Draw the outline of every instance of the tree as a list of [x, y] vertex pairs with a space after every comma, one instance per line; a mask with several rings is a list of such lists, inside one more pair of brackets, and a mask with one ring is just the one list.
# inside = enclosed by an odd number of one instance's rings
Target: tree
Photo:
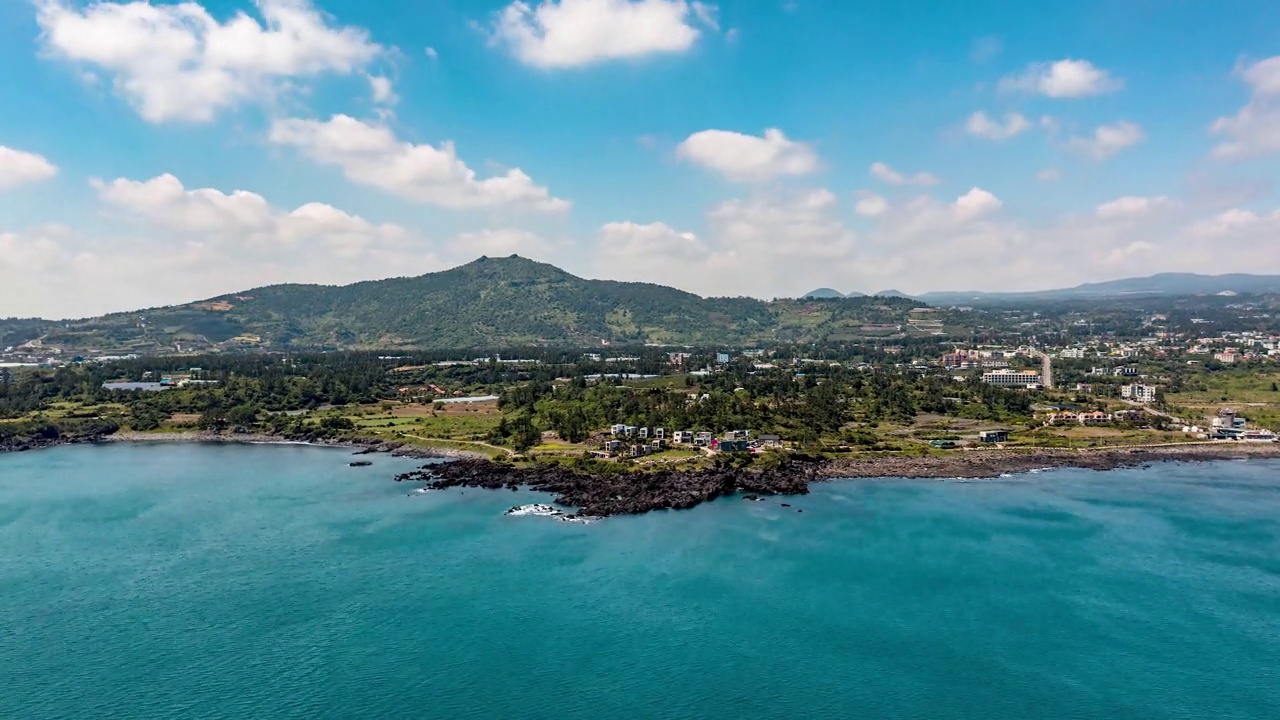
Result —
[[533, 424], [530, 418], [526, 415], [520, 415], [512, 424], [513, 429], [512, 440], [513, 447], [519, 452], [524, 452], [538, 444], [541, 440], [541, 433]]

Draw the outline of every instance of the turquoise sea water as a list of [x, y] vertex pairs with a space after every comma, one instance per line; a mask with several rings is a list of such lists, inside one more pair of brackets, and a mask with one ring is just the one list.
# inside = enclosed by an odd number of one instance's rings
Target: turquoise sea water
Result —
[[850, 481], [817, 486], [812, 496], [755, 503], [728, 498], [690, 511], [610, 519], [587, 527], [501, 513], [513, 504], [546, 500], [535, 494], [467, 490], [412, 495], [389, 476], [414, 463], [377, 456], [372, 468], [350, 468], [344, 451], [304, 447], [161, 445], [116, 445], [0, 455], [0, 717], [9, 718], [1098, 718], [1280, 718], [1280, 463], [1263, 461], [1161, 466], [1104, 473], [1064, 470], [980, 482]]

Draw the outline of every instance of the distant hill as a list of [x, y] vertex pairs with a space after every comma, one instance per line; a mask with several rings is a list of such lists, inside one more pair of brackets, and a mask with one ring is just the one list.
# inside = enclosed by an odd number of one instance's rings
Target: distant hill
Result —
[[[604, 343], [650, 343], [676, 345], [748, 344], [757, 342], [855, 338], [865, 326], [906, 324], [907, 313], [920, 302], [892, 299], [856, 299], [810, 308], [801, 300], [764, 301], [748, 298], [705, 298], [661, 285], [583, 279], [547, 264], [515, 256], [504, 258], [483, 258], [459, 267], [422, 276], [363, 282], [340, 287], [292, 284], [266, 286], [186, 304], [35, 327], [30, 320], [7, 331], [18, 341], [39, 337], [45, 345], [80, 351], [123, 353], [243, 348], [471, 348], [534, 345], [600, 345]], [[0, 321], [0, 337], [5, 336], [6, 321]]]
[[[252, 289], [185, 304], [73, 321], [0, 320], [0, 348], [36, 340], [74, 355], [253, 349], [424, 348], [449, 349], [552, 345], [640, 344], [745, 346], [771, 342], [837, 342], [931, 335], [938, 331], [912, 322], [910, 309], [927, 304], [940, 307], [1026, 302], [1233, 293], [1280, 293], [1280, 277], [1241, 275], [1210, 276], [1175, 274], [1089, 284], [1069, 289], [1027, 293], [931, 293], [912, 299], [893, 289], [870, 296], [843, 296], [828, 287], [810, 294], [810, 299], [763, 301], [750, 298], [708, 298], [654, 284], [583, 279], [547, 264], [515, 256], [481, 259], [443, 272], [336, 286], [285, 284]], [[944, 334], [964, 335], [972, 330], [968, 313], [939, 313]]]
[[836, 299], [846, 297], [843, 293], [830, 288], [819, 288], [802, 296], [802, 298], [823, 299]]
[[919, 300], [934, 305], [952, 305], [1083, 299], [1099, 299], [1139, 295], [1207, 295], [1228, 293], [1251, 294], [1280, 293], [1280, 276], [1269, 276], [1244, 274], [1204, 275], [1189, 273], [1161, 273], [1153, 276], [1084, 284], [1070, 288], [1041, 291], [1005, 293], [981, 292], [930, 292], [915, 297]]

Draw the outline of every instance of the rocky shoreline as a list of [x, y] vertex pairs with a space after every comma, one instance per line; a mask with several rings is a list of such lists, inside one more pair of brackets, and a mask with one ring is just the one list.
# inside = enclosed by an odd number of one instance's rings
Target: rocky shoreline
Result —
[[647, 472], [589, 473], [553, 465], [543, 465], [526, 468], [486, 460], [464, 459], [430, 466], [395, 476], [398, 482], [422, 482], [430, 489], [464, 487], [514, 491], [524, 488], [555, 495], [554, 502], [560, 506], [578, 508], [577, 513], [567, 517], [603, 517], [622, 514], [638, 514], [661, 509], [687, 509], [722, 496], [741, 492], [759, 495], [799, 495], [808, 493], [808, 483], [820, 480], [819, 463], [794, 462], [776, 470], [724, 470], [712, 469], [691, 471], [663, 470]]
[[294, 444], [352, 449], [358, 454], [385, 452], [393, 456], [417, 459], [487, 459], [485, 454], [450, 448], [437, 448], [385, 441], [375, 438], [337, 439], [318, 437], [293, 438], [262, 433], [221, 433], [209, 431], [150, 432], [118, 431], [114, 433], [25, 439], [0, 442], [0, 453], [44, 449], [74, 444], [141, 443], [171, 443], [178, 442], [201, 443]]
[[1134, 448], [1063, 450], [996, 450], [920, 456], [890, 455], [864, 458], [833, 460], [800, 456], [775, 469], [710, 469], [687, 471], [673, 470], [589, 473], [550, 464], [525, 468], [483, 459], [467, 459], [433, 465], [395, 476], [398, 482], [421, 482], [429, 490], [461, 487], [516, 491], [522, 488], [552, 494], [557, 505], [578, 510], [568, 518], [637, 514], [664, 509], [687, 509], [722, 496], [745, 493], [746, 499], [807, 494], [811, 483], [838, 479], [895, 477], [945, 479], [958, 478], [993, 478], [1040, 469], [1074, 467], [1101, 471], [1167, 461], [1198, 462], [1248, 458], [1280, 458], [1280, 445], [1204, 444]]
[[744, 494], [749, 498], [807, 494], [810, 483], [841, 479], [874, 478], [959, 479], [993, 478], [1041, 469], [1071, 467], [1101, 471], [1160, 462], [1199, 462], [1251, 458], [1280, 458], [1280, 445], [1227, 442], [1138, 447], [1067, 449], [988, 449], [920, 455], [869, 454], [854, 458], [831, 459], [794, 454], [783, 466], [770, 469], [725, 469], [589, 472], [548, 464], [520, 467], [491, 460], [483, 454], [450, 448], [431, 448], [375, 439], [290, 438], [266, 434], [197, 432], [151, 433], [120, 431], [114, 433], [35, 438], [0, 443], [0, 452], [13, 452], [76, 444], [125, 442], [146, 443], [181, 442], [213, 443], [300, 444], [351, 449], [357, 454], [386, 453], [396, 457], [450, 460], [396, 476], [398, 482], [419, 482], [429, 489], [468, 487], [493, 490], [526, 488], [553, 495], [555, 504], [578, 511], [564, 516], [570, 520], [624, 514], [637, 514], [663, 509], [687, 509], [725, 495]]
[[1072, 467], [1099, 471], [1139, 466], [1159, 462], [1199, 462], [1251, 458], [1280, 458], [1280, 445], [1273, 443], [1203, 442], [1141, 447], [1060, 449], [1016, 448], [966, 451], [922, 456], [892, 455], [831, 460], [824, 463], [820, 473], [827, 479], [894, 477], [928, 479], [964, 478], [969, 479], [991, 478], [1041, 469]]

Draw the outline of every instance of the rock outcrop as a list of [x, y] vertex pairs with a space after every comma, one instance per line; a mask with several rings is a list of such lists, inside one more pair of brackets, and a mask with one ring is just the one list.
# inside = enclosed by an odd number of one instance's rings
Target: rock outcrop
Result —
[[579, 508], [578, 515], [597, 517], [624, 514], [636, 514], [663, 509], [685, 509], [739, 491], [756, 495], [790, 495], [807, 494], [809, 482], [819, 479], [815, 466], [797, 463], [770, 470], [730, 470], [712, 469], [691, 471], [663, 470], [648, 472], [588, 473], [552, 465], [521, 468], [485, 460], [463, 459], [429, 466], [396, 476], [397, 481], [419, 481], [431, 488], [472, 487], [494, 490], [526, 488], [555, 495], [555, 502], [562, 506]]

